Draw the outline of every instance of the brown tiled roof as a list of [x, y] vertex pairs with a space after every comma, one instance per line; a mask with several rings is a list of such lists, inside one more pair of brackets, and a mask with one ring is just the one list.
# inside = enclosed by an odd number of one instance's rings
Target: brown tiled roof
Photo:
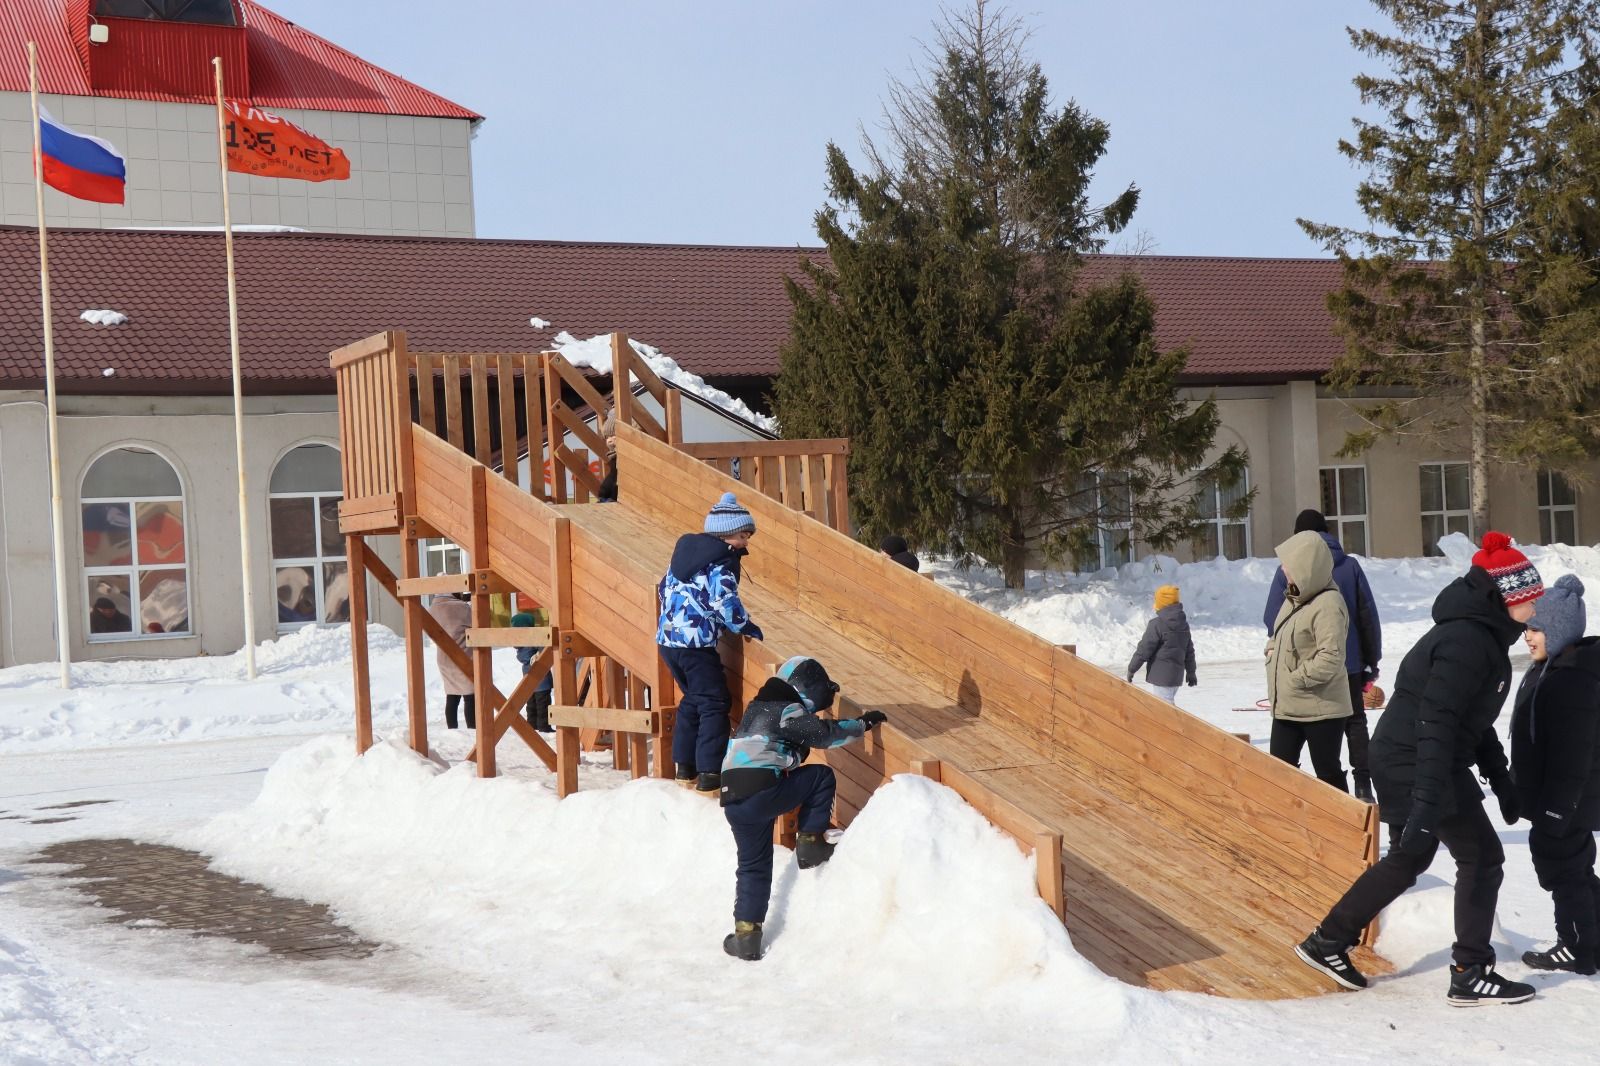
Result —
[[[781, 280], [812, 250], [326, 235], [245, 233], [236, 237], [243, 363], [251, 392], [329, 392], [328, 351], [389, 327], [407, 331], [414, 350], [527, 351], [546, 348], [558, 329], [583, 337], [618, 329], [657, 347], [693, 372], [712, 379], [771, 377], [777, 371], [779, 347], [788, 333], [790, 306]], [[62, 389], [77, 392], [219, 393], [230, 388], [224, 248], [221, 233], [82, 229], [50, 233], [58, 375]], [[1163, 345], [1192, 344], [1186, 379], [1197, 383], [1283, 380], [1320, 374], [1340, 350], [1322, 301], [1339, 276], [1333, 261], [1104, 257], [1090, 261], [1095, 275], [1132, 267], [1145, 278], [1159, 306], [1158, 336]], [[35, 230], [0, 226], [0, 387], [37, 387], [43, 379]], [[108, 328], [79, 321], [81, 311], [104, 308], [129, 315], [129, 324]], [[548, 330], [529, 327], [533, 315], [553, 323]]]

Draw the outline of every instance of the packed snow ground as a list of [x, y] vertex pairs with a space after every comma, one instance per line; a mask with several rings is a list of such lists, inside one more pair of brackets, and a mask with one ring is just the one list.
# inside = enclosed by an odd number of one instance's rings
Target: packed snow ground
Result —
[[[0, 1063], [429, 1062], [557, 1056], [562, 1063], [695, 1063], [734, 1056], [769, 1062], [1178, 1062], [1389, 1061], [1447, 1052], [1453, 1061], [1587, 1062], [1600, 980], [1538, 975], [1539, 1000], [1521, 1007], [1459, 1012], [1442, 1003], [1451, 924], [1450, 866], [1444, 860], [1386, 915], [1381, 948], [1401, 971], [1365, 992], [1269, 1005], [1138, 990], [1103, 976], [1080, 957], [1033, 893], [1030, 868], [1015, 846], [939, 785], [902, 778], [881, 791], [847, 833], [832, 864], [803, 874], [780, 852], [765, 961], [752, 966], [721, 955], [732, 891], [732, 843], [716, 805], [657, 781], [630, 782], [595, 760], [583, 766], [583, 793], [558, 804], [549, 774], [513, 741], [502, 747], [503, 778], [483, 782], [461, 761], [471, 734], [433, 727], [434, 761], [403, 748], [402, 652], [394, 635], [371, 630], [378, 749], [352, 757], [347, 630], [305, 630], [258, 649], [261, 677], [244, 682], [242, 657], [76, 665], [69, 693], [50, 664], [0, 671]], [[1260, 607], [1273, 568], [1266, 561], [1185, 565], [1156, 560], [1087, 578], [1033, 577], [1025, 593], [1005, 592], [991, 575], [939, 571], [943, 583], [1119, 672], [1144, 626], [1155, 585], [1178, 583], [1195, 629], [1202, 683], [1179, 702], [1202, 717], [1265, 742], [1267, 715], [1235, 712], [1262, 693]], [[105, 923], [25, 859], [48, 842], [87, 836], [125, 836], [201, 849], [223, 870], [329, 906], [358, 933], [389, 946], [370, 961], [279, 963], [231, 943]], [[1385, 620], [1387, 674], [1426, 626], [1428, 604], [1464, 560], [1370, 561], [1367, 568]], [[1520, 952], [1550, 936], [1550, 901], [1536, 886], [1522, 825], [1502, 831], [1509, 858], [1497, 940], [1505, 972], [1521, 977]], [[1546, 580], [1574, 571], [1600, 590], [1600, 550], [1530, 550]], [[73, 809], [77, 821], [36, 824], [40, 809], [79, 798], [115, 801]], [[502, 689], [516, 679], [510, 653], [495, 660]], [[440, 702], [430, 663], [430, 703]]]

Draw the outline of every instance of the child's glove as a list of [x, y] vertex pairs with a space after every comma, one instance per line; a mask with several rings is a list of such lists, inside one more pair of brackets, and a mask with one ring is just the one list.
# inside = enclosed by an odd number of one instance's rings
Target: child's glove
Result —
[[1198, 683], [1197, 675], [1190, 674], [1187, 679], [1187, 685], [1190, 687], [1197, 687]]
[[864, 730], [869, 729], [887, 723], [888, 717], [885, 713], [879, 710], [869, 710], [860, 715], [859, 719], [863, 724]]
[[1127, 683], [1131, 684], [1135, 682], [1134, 681], [1135, 676], [1133, 673], [1129, 673], [1126, 678]]
[[764, 640], [764, 634], [760, 627], [752, 621], [747, 622], [740, 634], [754, 640], [760, 641]]

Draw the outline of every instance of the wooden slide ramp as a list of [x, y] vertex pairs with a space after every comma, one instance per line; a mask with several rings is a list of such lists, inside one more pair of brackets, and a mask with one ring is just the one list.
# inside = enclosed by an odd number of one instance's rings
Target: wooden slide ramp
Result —
[[[842, 683], [842, 709], [881, 708], [891, 720], [865, 742], [819, 754], [839, 775], [836, 822], [847, 826], [877, 786], [896, 773], [937, 775], [1040, 860], [1040, 893], [1063, 914], [1076, 948], [1106, 972], [1133, 984], [1248, 998], [1297, 997], [1332, 991], [1331, 985], [1295, 960], [1291, 949], [1377, 854], [1376, 811], [934, 584], [823, 524], [618, 419], [619, 504], [547, 504], [411, 419], [400, 335], [386, 335], [335, 354], [347, 440], [343, 529], [359, 550], [360, 533], [400, 533], [414, 549], [413, 518], [469, 550], [474, 568], [559, 608], [559, 622], [639, 678], [659, 679], [655, 589], [678, 534], [700, 529], [707, 508], [723, 491], [736, 491], [759, 526], [740, 589], [766, 640], [724, 640], [722, 655], [740, 706], [790, 654], [812, 654]], [[421, 702], [412, 699], [413, 737], [424, 733]], [[1382, 963], [1361, 949], [1369, 969]]]

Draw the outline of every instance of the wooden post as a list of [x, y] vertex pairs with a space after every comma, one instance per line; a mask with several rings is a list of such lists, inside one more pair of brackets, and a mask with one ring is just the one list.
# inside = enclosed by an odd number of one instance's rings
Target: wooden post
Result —
[[676, 388], [669, 388], [666, 394], [665, 411], [667, 443], [675, 446], [682, 443], [682, 420], [681, 393]]
[[914, 759], [909, 762], [909, 768], [911, 773], [928, 778], [934, 781], [940, 781], [942, 776], [941, 769], [941, 762], [936, 759]]
[[370, 676], [367, 634], [368, 619], [366, 549], [364, 538], [359, 535], [346, 535], [347, 576], [350, 583], [350, 618], [354, 683], [356, 748], [359, 756], [372, 746], [373, 740]]
[[[630, 776], [635, 779], [646, 776], [649, 771], [649, 757], [648, 736], [641, 733], [631, 733], [626, 736], [630, 748], [629, 765]], [[631, 708], [641, 710], [646, 708], [645, 694], [646, 688], [642, 679], [630, 671], [628, 678], [628, 703]]]
[[[559, 798], [564, 798], [577, 790], [580, 743], [579, 729], [571, 726], [560, 726], [556, 728], [557, 792]], [[576, 659], [564, 648], [554, 665], [553, 704], [570, 705], [576, 703], [577, 691]]]
[[[492, 647], [474, 647], [471, 652], [472, 661], [476, 727], [476, 759], [480, 778], [496, 776], [495, 751], [496, 732], [493, 727], [497, 703], [493, 678]], [[471, 483], [471, 543], [468, 547], [473, 569], [488, 569], [487, 488], [488, 469], [480, 463], [472, 468]], [[489, 596], [480, 593], [473, 596], [471, 607], [473, 628], [490, 628], [493, 622]]]
[[[407, 597], [402, 600], [404, 641], [406, 657], [408, 744], [413, 751], [425, 757], [429, 753], [425, 680], [424, 609], [418, 597]], [[402, 552], [402, 575], [410, 580], [421, 577], [420, 540], [412, 534], [416, 524], [407, 518], [401, 542]]]
[[847, 454], [826, 455], [826, 462], [831, 498], [831, 520], [829, 524], [836, 530], [847, 535], [851, 535], [847, 474]]
[[[631, 346], [623, 334], [614, 331], [610, 337], [612, 353], [612, 411], [618, 425], [631, 425], [633, 396], [631, 387], [632, 379], [631, 368], [633, 353]], [[606, 412], [596, 410], [597, 427], [604, 421]]]
[[1036, 866], [1037, 887], [1039, 894], [1060, 920], [1065, 921], [1065, 903], [1062, 864], [1062, 840], [1060, 832], [1044, 832], [1036, 835], [1033, 844]]

